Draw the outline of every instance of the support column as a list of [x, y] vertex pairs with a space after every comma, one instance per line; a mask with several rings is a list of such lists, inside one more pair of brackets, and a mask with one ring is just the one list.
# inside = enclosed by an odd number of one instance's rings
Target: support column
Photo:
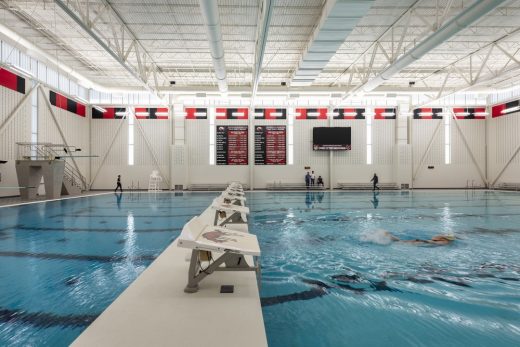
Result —
[[254, 119], [255, 116], [254, 111], [254, 105], [251, 104], [249, 108], [248, 125], [248, 145], [249, 179], [249, 190], [253, 191], [254, 187], [254, 179], [255, 157], [255, 142]]
[[[335, 169], [334, 162], [334, 154], [332, 150], [329, 150], [329, 180], [328, 178], [329, 184], [329, 190], [332, 191], [334, 187], [334, 182], [335, 176], [333, 170]], [[332, 115], [333, 107], [329, 105], [327, 108], [328, 113], [327, 111], [328, 126], [331, 127], [333, 126], [333, 117]]]

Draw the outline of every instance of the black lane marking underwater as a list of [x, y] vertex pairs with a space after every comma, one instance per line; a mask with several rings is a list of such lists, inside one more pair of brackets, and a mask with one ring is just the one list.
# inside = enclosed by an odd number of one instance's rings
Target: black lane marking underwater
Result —
[[35, 312], [33, 313], [22, 310], [15, 310], [0, 307], [0, 323], [23, 324], [27, 324], [41, 328], [60, 327], [81, 328], [90, 325], [100, 314], [84, 315], [58, 315], [50, 313], [40, 312]]
[[324, 283], [319, 281], [303, 279], [302, 281], [313, 286], [311, 289], [304, 291], [290, 294], [271, 297], [261, 297], [261, 305], [262, 307], [275, 305], [287, 302], [303, 300], [308, 300], [323, 296], [327, 294], [327, 290], [331, 288], [331, 287]]
[[[159, 205], [156, 209], [162, 210], [166, 210], [187, 209], [192, 209], [197, 210], [201, 209], [203, 210], [207, 208], [208, 207], [207, 205], [195, 206], [163, 206]], [[95, 210], [99, 209], [104, 210], [120, 210], [125, 211], [124, 207], [123, 209], [116, 207], [97, 206], [93, 206], [88, 208], [90, 210]], [[144, 207], [140, 206], [137, 206], [126, 209], [127, 212], [130, 211], [141, 209], [145, 210], [149, 210], [153, 207], [148, 206]], [[74, 211], [75, 213], [80, 212], [78, 211]]]
[[[84, 214], [86, 215], [78, 214], [63, 214], [50, 216], [49, 218], [65, 217], [68, 218], [70, 217], [75, 218], [81, 217], [82, 218], [127, 218], [129, 215], [123, 213], [119, 215], [94, 215]], [[173, 214], [169, 215], [164, 214], [154, 215], [141, 215], [133, 214], [132, 216], [135, 218], [164, 218], [187, 217], [193, 217], [199, 214], [196, 213], [191, 214], [185, 214], [177, 215]]]
[[108, 263], [111, 262], [117, 262], [130, 261], [135, 262], [152, 261], [156, 259], [156, 255], [144, 255], [131, 257], [121, 256], [111, 256], [91, 255], [69, 254], [43, 253], [20, 252], [10, 251], [0, 251], [0, 257], [4, 257], [35, 258], [47, 260], [69, 260], [88, 261]]
[[[364, 287], [358, 287], [347, 284], [340, 281], [331, 286], [320, 281], [307, 279], [303, 279], [301, 281], [314, 287], [305, 291], [283, 295], [270, 297], [265, 297], [261, 298], [261, 307], [269, 306], [294, 301], [305, 300], [309, 300], [329, 294], [330, 290], [336, 288], [348, 290], [359, 294], [368, 291], [378, 291], [401, 292], [400, 290], [387, 286], [386, 281], [370, 281], [369, 279]], [[340, 275], [331, 277], [334, 279], [341, 277], [345, 275]], [[360, 282], [357, 278], [353, 282]]]
[[[386, 281], [382, 280], [374, 280], [366, 279], [356, 273], [349, 273], [330, 276], [334, 283], [332, 286], [316, 280], [302, 279], [302, 282], [314, 286], [311, 289], [299, 292], [289, 294], [270, 297], [261, 297], [261, 305], [264, 307], [294, 301], [305, 300], [309, 300], [329, 294], [330, 290], [338, 288], [350, 291], [359, 294], [366, 292], [378, 291], [399, 292], [403, 291], [388, 286]], [[472, 286], [465, 282], [457, 278], [448, 278], [437, 276], [431, 276], [429, 279], [406, 275], [408, 276], [393, 278], [399, 281], [407, 281], [419, 284], [431, 284], [437, 281], [446, 283], [462, 287], [471, 288]], [[474, 277], [487, 278], [494, 278], [509, 281], [520, 281], [520, 278], [510, 277], [499, 277], [492, 274], [475, 274]]]
[[[12, 230], [39, 231], [45, 231], [78, 232], [112, 232], [119, 233], [128, 232], [127, 228], [70, 228], [48, 227], [35, 227], [20, 225], [16, 225], [3, 230]], [[136, 228], [133, 232], [141, 233], [162, 232], [172, 232], [181, 231], [183, 228], [169, 228], [147, 229], [142, 229]]]

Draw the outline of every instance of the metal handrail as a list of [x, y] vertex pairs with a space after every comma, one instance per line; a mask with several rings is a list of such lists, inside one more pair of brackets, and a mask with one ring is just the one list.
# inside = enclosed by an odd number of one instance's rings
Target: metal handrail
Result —
[[[53, 160], [57, 158], [62, 158], [66, 159], [67, 157], [58, 153], [53, 149], [54, 145], [50, 143], [25, 143], [21, 142], [17, 143], [18, 147], [18, 159], [25, 159], [29, 158], [32, 160]], [[66, 161], [64, 161], [65, 165], [64, 170], [64, 178], [72, 184], [81, 190], [86, 190], [85, 183], [86, 181], [84, 176], [70, 164]]]

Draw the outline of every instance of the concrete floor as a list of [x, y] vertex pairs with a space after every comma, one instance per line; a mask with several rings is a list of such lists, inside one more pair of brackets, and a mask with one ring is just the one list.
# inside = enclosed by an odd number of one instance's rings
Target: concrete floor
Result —
[[[178, 346], [189, 347], [193, 346], [232, 347], [266, 347], [267, 343], [255, 272], [216, 272], [203, 280], [197, 293], [189, 294], [183, 292], [187, 279], [190, 250], [177, 247], [175, 240], [93, 323], [71, 345], [76, 347], [87, 346]], [[220, 287], [223, 283], [235, 285], [235, 292], [231, 294], [220, 294]]]

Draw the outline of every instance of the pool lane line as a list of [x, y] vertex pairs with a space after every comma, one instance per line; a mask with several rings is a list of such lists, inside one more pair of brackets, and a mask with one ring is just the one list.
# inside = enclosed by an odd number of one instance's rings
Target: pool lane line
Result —
[[82, 328], [91, 324], [100, 314], [92, 314], [76, 315], [72, 314], [68, 315], [59, 315], [43, 312], [29, 312], [25, 310], [17, 309], [11, 309], [0, 307], [0, 323], [19, 324], [27, 324], [35, 327], [42, 328], [60, 327], [67, 328]]
[[10, 251], [0, 251], [0, 257], [34, 258], [48, 260], [70, 260], [87, 261], [108, 263], [129, 261], [134, 262], [152, 261], [156, 259], [157, 256], [153, 255], [145, 255], [129, 257], [125, 256], [111, 256], [91, 255], [69, 254], [45, 253], [20, 252]]
[[5, 205], [0, 205], [0, 208], [8, 207], [12, 207], [25, 205], [41, 203], [47, 202], [51, 202], [63, 200], [75, 199], [88, 197], [106, 195], [106, 194], [110, 194], [110, 192], [105, 192], [103, 193], [93, 194], [89, 194], [77, 196], [67, 197], [61, 197], [56, 199], [38, 200], [39, 201], [22, 202], [13, 204]]

